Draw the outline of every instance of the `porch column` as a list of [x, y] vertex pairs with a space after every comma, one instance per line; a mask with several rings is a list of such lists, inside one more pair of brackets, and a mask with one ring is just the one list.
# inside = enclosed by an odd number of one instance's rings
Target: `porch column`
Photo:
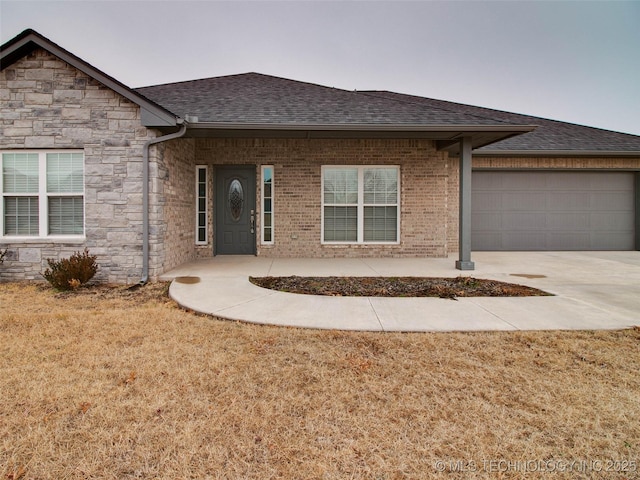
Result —
[[475, 270], [474, 262], [471, 261], [471, 198], [472, 154], [471, 137], [463, 137], [460, 142], [459, 169], [459, 257], [455, 265], [458, 270]]

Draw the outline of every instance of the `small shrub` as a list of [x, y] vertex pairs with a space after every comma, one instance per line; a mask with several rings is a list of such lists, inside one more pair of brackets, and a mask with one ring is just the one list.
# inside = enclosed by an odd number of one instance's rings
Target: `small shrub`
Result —
[[1, 265], [4, 261], [6, 255], [8, 251], [8, 249], [1, 250], [0, 248], [0, 263]]
[[69, 258], [58, 261], [53, 259], [46, 259], [49, 266], [43, 274], [44, 278], [55, 288], [61, 290], [74, 290], [90, 281], [94, 276], [98, 269], [95, 255], [90, 255], [88, 249], [85, 248], [84, 253], [76, 252]]

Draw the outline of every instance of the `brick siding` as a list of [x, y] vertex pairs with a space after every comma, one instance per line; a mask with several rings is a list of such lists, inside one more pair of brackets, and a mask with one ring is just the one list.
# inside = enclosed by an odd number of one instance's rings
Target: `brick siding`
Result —
[[178, 139], [155, 145], [157, 162], [152, 169], [152, 184], [150, 194], [150, 203], [153, 207], [150, 217], [150, 277], [155, 278], [163, 272], [196, 258], [195, 231], [195, 186], [194, 139]]
[[[432, 141], [425, 140], [303, 139], [197, 139], [195, 164], [209, 165], [211, 170], [217, 165], [255, 165], [259, 177], [260, 165], [274, 165], [274, 185], [275, 245], [261, 245], [258, 237], [258, 255], [276, 257], [394, 257], [445, 256], [449, 248], [451, 216], [448, 209], [450, 186], [451, 163], [446, 153], [436, 151]], [[322, 165], [399, 165], [401, 177], [401, 233], [399, 245], [321, 245], [321, 169]], [[207, 254], [212, 255], [214, 239], [211, 235]], [[257, 178], [257, 198], [260, 198], [260, 178]], [[259, 237], [260, 227], [258, 222], [257, 231]], [[258, 220], [260, 208], [257, 204]], [[210, 196], [214, 193], [211, 185]]]
[[556, 157], [538, 156], [540, 157], [516, 157], [484, 156], [476, 155], [473, 159], [473, 169], [546, 169], [599, 169], [640, 170], [640, 157], [580, 157], [576, 156]]

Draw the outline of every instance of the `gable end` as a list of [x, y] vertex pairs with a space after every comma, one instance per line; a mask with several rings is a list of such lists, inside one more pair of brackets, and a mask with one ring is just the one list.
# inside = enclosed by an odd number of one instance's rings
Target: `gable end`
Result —
[[4, 70], [19, 60], [27, 56], [39, 47], [43, 49], [119, 94], [141, 107], [141, 117], [142, 125], [146, 127], [169, 127], [178, 125], [177, 116], [140, 94], [76, 56], [29, 28], [0, 47], [0, 70]]

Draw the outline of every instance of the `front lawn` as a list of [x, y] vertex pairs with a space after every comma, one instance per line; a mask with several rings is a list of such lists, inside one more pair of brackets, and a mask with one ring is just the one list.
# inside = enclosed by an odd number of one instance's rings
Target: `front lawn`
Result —
[[184, 311], [166, 297], [166, 286], [158, 283], [134, 290], [102, 287], [61, 294], [42, 285], [0, 283], [0, 479], [160, 478], [301, 479], [549, 478], [639, 478], [640, 472], [640, 329], [592, 332], [376, 333], [307, 330], [224, 321]]

